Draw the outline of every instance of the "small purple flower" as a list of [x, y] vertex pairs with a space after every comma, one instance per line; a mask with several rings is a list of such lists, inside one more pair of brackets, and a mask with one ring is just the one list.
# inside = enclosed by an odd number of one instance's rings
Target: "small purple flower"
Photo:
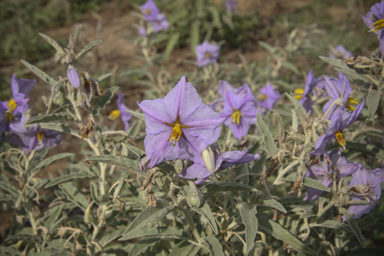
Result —
[[346, 142], [344, 137], [341, 131], [357, 120], [364, 106], [365, 100], [359, 104], [356, 108], [353, 113], [348, 112], [340, 109], [336, 109], [334, 113], [330, 119], [331, 122], [325, 134], [320, 137], [319, 138], [315, 146], [315, 150], [309, 154], [317, 155], [321, 155], [326, 153], [326, 148], [328, 144], [335, 136], [339, 144], [345, 149]]
[[158, 14], [157, 14], [154, 20], [151, 20], [151, 24], [153, 28], [154, 33], [157, 33], [161, 31], [162, 30], [168, 30], [169, 28], [169, 24], [166, 19], [166, 16], [164, 14], [160, 13]]
[[[358, 169], [358, 165], [349, 161], [345, 157], [341, 156], [341, 151], [333, 151], [328, 154], [323, 155], [330, 160], [331, 166], [325, 161], [321, 157], [321, 163], [313, 166], [309, 167], [305, 175], [308, 177], [315, 178], [323, 184], [328, 187], [329, 187], [333, 184], [332, 173], [336, 172], [336, 177], [338, 180], [345, 177], [349, 176], [354, 173]], [[324, 191], [309, 187], [307, 190], [305, 196], [302, 200], [313, 200], [319, 197]]]
[[220, 46], [211, 44], [209, 42], [205, 40], [202, 44], [196, 46], [197, 66], [202, 67], [207, 65], [210, 63], [216, 63], [219, 56]]
[[[209, 149], [209, 155], [211, 155], [206, 158], [213, 158], [207, 162], [206, 159], [203, 154], [204, 163], [205, 161], [205, 166], [198, 163], [194, 163], [193, 165], [182, 171], [182, 172], [179, 176], [183, 178], [190, 179], [197, 179], [195, 182], [196, 186], [201, 184], [208, 179], [210, 175], [211, 175], [217, 171], [224, 170], [233, 166], [237, 164], [247, 163], [255, 160], [261, 156], [258, 154], [253, 155], [251, 154], [247, 154], [247, 150], [241, 151], [243, 152], [237, 151], [229, 151], [223, 154], [218, 150], [210, 150], [208, 147], [207, 150]], [[210, 164], [208, 162], [212, 162], [213, 166], [209, 168]]]
[[306, 110], [307, 112], [312, 111], [313, 111], [313, 102], [311, 98], [313, 94], [315, 87], [323, 86], [322, 84], [323, 80], [320, 78], [315, 78], [313, 73], [311, 69], [307, 75], [306, 84], [304, 90], [299, 88], [294, 90], [294, 98], [298, 100], [300, 100], [300, 102]]
[[221, 96], [222, 97], [218, 100], [222, 106], [224, 105], [226, 94], [228, 91], [232, 91], [233, 92], [237, 95], [245, 99], [246, 100], [251, 100], [255, 101], [255, 99], [251, 89], [250, 88], [248, 84], [242, 84], [244, 85], [237, 88], [233, 88], [227, 81], [224, 81], [220, 80], [219, 83], [218, 88], [218, 92]]
[[338, 45], [337, 47], [329, 51], [329, 57], [332, 58], [342, 58], [342, 59], [353, 56], [353, 54], [351, 52], [347, 51], [343, 45]]
[[246, 95], [244, 98], [238, 95], [233, 91], [227, 91], [223, 110], [219, 116], [227, 118], [225, 123], [230, 129], [236, 138], [240, 140], [244, 136], [248, 133], [250, 126], [256, 122], [256, 115], [259, 111], [255, 105], [255, 100], [252, 94], [253, 99], [249, 99]]
[[77, 71], [74, 67], [70, 66], [69, 66], [67, 74], [68, 79], [70, 83], [73, 87], [77, 89], [80, 88], [81, 82], [80, 77]]
[[151, 160], [149, 167], [150, 168], [165, 160], [172, 160], [176, 159], [189, 160], [199, 163], [204, 164], [201, 158], [202, 151], [206, 149], [208, 145], [213, 144], [219, 138], [221, 131], [221, 125], [225, 119], [219, 117], [221, 116], [203, 103], [192, 83], [186, 82], [184, 75], [174, 88], [163, 99], [149, 100], [145, 100], [138, 104], [145, 116], [146, 132], [144, 143], [146, 154]]
[[275, 91], [271, 83], [264, 87], [260, 90], [259, 98], [256, 100], [257, 104], [258, 107], [270, 110], [274, 107], [273, 106], [280, 97], [280, 93], [276, 90]]
[[352, 205], [348, 208], [348, 212], [352, 215], [354, 219], [359, 219], [362, 215], [367, 214], [375, 207], [378, 205], [378, 201], [381, 196], [381, 185], [384, 181], [384, 170], [383, 168], [372, 170], [367, 170], [364, 166], [360, 165], [357, 171], [353, 174], [349, 185], [354, 188], [351, 191], [350, 199], [356, 201], [360, 201], [365, 200], [372, 204], [366, 205]]
[[124, 94], [119, 92], [118, 91], [117, 104], [118, 109], [111, 112], [109, 116], [110, 119], [114, 120], [118, 117], [121, 116], [121, 118], [123, 122], [125, 127], [125, 131], [127, 132], [129, 128], [129, 120], [130, 120], [132, 116], [127, 112], [124, 110], [129, 110], [129, 109], [124, 103]]
[[[339, 108], [343, 111], [346, 107], [349, 110], [353, 111], [356, 109], [350, 104], [356, 104], [358, 103], [355, 98], [349, 97], [352, 90], [350, 84], [350, 82], [346, 75], [342, 74], [339, 74], [339, 79], [329, 77], [324, 75], [325, 80], [324, 87], [331, 99], [324, 105], [323, 110], [326, 114], [328, 110], [327, 118], [331, 117], [334, 111]], [[336, 100], [340, 100], [340, 104], [333, 104]], [[331, 107], [330, 111], [328, 109]]]
[[238, 10], [238, 4], [236, 0], [227, 0], [225, 3], [226, 9], [227, 11], [231, 11]]
[[139, 31], [139, 36], [142, 37], [146, 37], [147, 33], [146, 35], [146, 29], [144, 25], [141, 25], [139, 28], [138, 33]]
[[367, 27], [370, 29], [369, 32], [373, 32], [377, 35], [380, 42], [380, 49], [383, 55], [384, 51], [384, 29], [383, 31], [384, 25], [384, 1], [382, 0], [381, 3], [377, 3], [373, 5], [368, 13], [364, 16], [362, 16], [362, 18]]
[[145, 4], [141, 6], [141, 9], [144, 16], [144, 20], [149, 21], [155, 20], [157, 15], [161, 12], [159, 10], [158, 8], [154, 2], [153, 0], [148, 0]]

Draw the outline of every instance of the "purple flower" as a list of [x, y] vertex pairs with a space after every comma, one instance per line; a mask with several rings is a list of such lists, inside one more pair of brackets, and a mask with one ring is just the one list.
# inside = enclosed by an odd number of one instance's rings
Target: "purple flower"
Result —
[[345, 148], [346, 142], [344, 137], [341, 131], [351, 124], [357, 119], [361, 112], [364, 106], [365, 100], [363, 102], [359, 104], [356, 108], [353, 113], [348, 112], [340, 109], [335, 110], [334, 114], [331, 116], [330, 120], [331, 122], [325, 134], [320, 137], [319, 138], [315, 146], [315, 150], [310, 154], [316, 155], [320, 155], [326, 153], [326, 148], [328, 144], [335, 136], [339, 144]]
[[[330, 160], [331, 166], [322, 158], [320, 164], [314, 165], [308, 168], [308, 170], [305, 175], [308, 177], [315, 178], [323, 184], [329, 188], [333, 183], [332, 175], [335, 171], [337, 180], [349, 176], [354, 173], [358, 169], [358, 165], [349, 161], [345, 157], [341, 156], [341, 151], [333, 151], [328, 154], [323, 155]], [[307, 190], [305, 196], [302, 200], [313, 200], [319, 197], [324, 191], [309, 187]]]
[[311, 97], [316, 86], [318, 87], [323, 85], [322, 84], [323, 80], [320, 78], [315, 78], [313, 73], [311, 69], [307, 75], [306, 84], [304, 90], [299, 88], [294, 90], [294, 98], [298, 100], [300, 100], [300, 102], [306, 110], [307, 112], [312, 111], [313, 111], [313, 102], [311, 98]]
[[146, 37], [146, 29], [144, 25], [141, 25], [139, 28], [138, 33], [139, 31], [139, 36], [142, 37]]
[[206, 40], [201, 44], [196, 46], [197, 65], [200, 67], [205, 66], [210, 63], [214, 63], [218, 61], [217, 60], [219, 56], [220, 46], [211, 44], [207, 41]]
[[380, 49], [383, 55], [384, 51], [384, 29], [383, 31], [384, 25], [384, 1], [382, 0], [381, 3], [377, 3], [373, 5], [368, 13], [364, 16], [362, 16], [362, 18], [367, 27], [370, 29], [369, 32], [373, 32], [378, 35], [378, 38], [380, 42]]
[[141, 6], [141, 9], [144, 16], [144, 20], [149, 21], [155, 20], [157, 15], [160, 13], [159, 9], [153, 1], [154, 0], [148, 0], [145, 4]]
[[146, 132], [144, 143], [146, 154], [151, 160], [149, 168], [165, 160], [183, 159], [187, 160], [191, 160], [197, 163], [203, 163], [201, 156], [202, 151], [206, 149], [208, 145], [212, 144], [219, 138], [221, 131], [221, 125], [224, 120], [219, 115], [206, 105], [202, 103], [202, 101], [193, 85], [185, 80], [184, 75], [176, 86], [163, 99], [149, 100], [145, 100], [138, 104], [145, 116]]
[[372, 204], [364, 205], [352, 205], [348, 208], [348, 212], [353, 215], [354, 219], [359, 219], [363, 215], [369, 213], [372, 209], [378, 205], [378, 201], [381, 195], [381, 185], [384, 181], [384, 170], [383, 168], [372, 170], [368, 170], [360, 164], [359, 167], [353, 175], [349, 185], [354, 188], [351, 191], [350, 199], [354, 201], [367, 201]]
[[343, 45], [338, 45], [337, 47], [329, 51], [329, 57], [332, 58], [340, 58], [345, 59], [343, 58], [351, 57], [353, 54], [345, 49]]
[[220, 116], [222, 117], [226, 117], [225, 125], [227, 125], [230, 129], [236, 138], [240, 140], [244, 136], [248, 133], [250, 126], [256, 122], [256, 115], [259, 110], [256, 108], [254, 98], [252, 94], [253, 99], [250, 99], [248, 96], [242, 97], [238, 95], [233, 91], [227, 91], [223, 110]]
[[[190, 179], [197, 179], [195, 182], [196, 185], [200, 185], [209, 178], [209, 176], [217, 171], [224, 170], [233, 166], [237, 164], [247, 163], [255, 160], [261, 156], [258, 154], [253, 155], [251, 154], [247, 154], [247, 150], [241, 151], [229, 151], [223, 154], [221, 154], [220, 150], [213, 150], [209, 147], [203, 152], [202, 157], [205, 163], [205, 166], [198, 163], [195, 163], [191, 166], [183, 170], [179, 176], [183, 178]], [[207, 156], [203, 155], [207, 152]]]
[[225, 3], [226, 9], [227, 11], [231, 11], [238, 10], [238, 4], [236, 0], [227, 0]]
[[118, 91], [117, 104], [117, 110], [114, 110], [110, 113], [109, 118], [113, 120], [120, 116], [123, 122], [125, 127], [125, 131], [127, 132], [129, 128], [129, 120], [130, 120], [132, 116], [127, 112], [124, 110], [129, 110], [129, 109], [124, 103], [124, 94], [119, 92]]
[[70, 83], [73, 87], [77, 89], [81, 86], [80, 77], [76, 69], [71, 66], [69, 66], [67, 74], [68, 79]]
[[280, 93], [276, 90], [275, 91], [271, 83], [261, 89], [260, 92], [258, 100], [256, 100], [257, 104], [258, 107], [270, 110], [274, 107], [273, 106], [280, 97]]
[[227, 81], [224, 81], [220, 80], [219, 83], [218, 88], [218, 92], [221, 96], [221, 98], [219, 100], [220, 103], [223, 107], [225, 100], [226, 94], [228, 91], [232, 91], [233, 92], [237, 95], [245, 99], [246, 100], [251, 100], [255, 101], [254, 95], [253, 94], [248, 84], [243, 84], [243, 86], [237, 88], [233, 88]]
[[151, 20], [151, 24], [153, 28], [154, 33], [157, 33], [161, 31], [162, 30], [168, 30], [169, 28], [169, 24], [166, 19], [166, 16], [164, 14], [160, 13], [158, 14], [157, 14], [154, 20]]
[[[325, 80], [324, 87], [331, 98], [323, 107], [323, 112], [326, 113], [328, 112], [327, 117], [329, 118], [338, 107], [343, 110], [346, 108], [354, 112], [355, 108], [350, 104], [356, 104], [358, 103], [355, 98], [349, 97], [352, 89], [351, 88], [350, 83], [347, 77], [343, 74], [339, 74], [339, 79], [333, 78], [328, 77], [324, 75]], [[336, 100], [341, 102], [333, 104]], [[331, 107], [330, 111], [328, 109]]]

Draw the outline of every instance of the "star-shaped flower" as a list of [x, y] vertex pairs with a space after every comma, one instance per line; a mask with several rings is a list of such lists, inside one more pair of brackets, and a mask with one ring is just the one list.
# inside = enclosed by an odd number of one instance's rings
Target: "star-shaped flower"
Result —
[[220, 46], [211, 44], [207, 41], [205, 41], [201, 44], [196, 46], [197, 65], [200, 67], [208, 65], [210, 63], [216, 63], [219, 56]]
[[154, 2], [153, 0], [148, 0], [146, 3], [141, 6], [141, 9], [144, 16], [144, 19], [147, 21], [151, 21], [156, 19], [156, 17], [160, 12], [158, 8]]
[[276, 90], [275, 91], [271, 83], [261, 89], [260, 90], [259, 96], [257, 100], [256, 99], [257, 105], [258, 107], [270, 110], [274, 107], [273, 106], [280, 97], [280, 93]]
[[154, 33], [157, 33], [161, 31], [162, 30], [168, 30], [169, 28], [169, 24], [167, 20], [165, 15], [161, 13], [160, 13], [156, 15], [156, 16], [152, 21], [151, 19], [151, 24], [153, 28]]
[[127, 112], [124, 110], [129, 110], [129, 109], [124, 103], [124, 94], [119, 92], [118, 91], [117, 104], [117, 110], [114, 110], [110, 113], [109, 118], [113, 120], [120, 116], [124, 124], [125, 130], [126, 131], [128, 131], [129, 127], [129, 120], [130, 120], [132, 116]]

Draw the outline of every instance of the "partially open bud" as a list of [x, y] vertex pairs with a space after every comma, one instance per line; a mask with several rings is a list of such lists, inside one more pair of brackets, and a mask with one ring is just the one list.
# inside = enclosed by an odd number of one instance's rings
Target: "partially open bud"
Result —
[[72, 86], [77, 89], [81, 86], [80, 77], [78, 73], [74, 67], [70, 65], [68, 68], [67, 75], [69, 81]]
[[141, 159], [138, 166], [142, 174], [145, 174], [149, 167], [150, 159], [145, 155], [144, 154], [141, 158]]
[[[219, 149], [217, 144], [213, 144], [209, 146], [201, 153], [201, 156], [203, 160], [207, 170], [210, 172], [212, 172], [216, 171], [216, 160], [215, 151], [218, 151]], [[216, 153], [217, 155], [217, 152]]]
[[64, 99], [63, 94], [60, 91], [56, 92], [53, 96], [53, 103], [60, 106], [61, 105], [64, 103]]

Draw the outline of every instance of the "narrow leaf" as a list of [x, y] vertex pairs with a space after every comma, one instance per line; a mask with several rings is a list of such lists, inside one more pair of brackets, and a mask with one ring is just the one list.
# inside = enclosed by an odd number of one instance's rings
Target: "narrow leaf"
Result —
[[361, 233], [361, 231], [357, 224], [356, 220], [351, 216], [345, 208], [339, 208], [339, 212], [345, 216], [348, 223], [353, 232], [357, 238], [360, 244], [364, 249], [365, 247], [365, 239]]
[[267, 127], [262, 118], [262, 117], [258, 111], [257, 115], [256, 124], [260, 132], [264, 137], [265, 138], [266, 146], [265, 148], [269, 155], [274, 156], [278, 151], [278, 149], [274, 143], [274, 138], [273, 138], [269, 128]]
[[88, 161], [92, 161], [106, 163], [119, 166], [128, 169], [132, 168], [134, 169], [138, 169], [138, 162], [137, 160], [133, 160], [125, 157], [120, 156], [108, 155], [96, 155], [91, 157], [90, 158], [89, 156]]
[[250, 205], [246, 203], [243, 203], [240, 207], [240, 214], [242, 218], [242, 221], [245, 226], [245, 232], [246, 250], [246, 254], [248, 254], [253, 247], [257, 232], [258, 228], [258, 221], [256, 217], [257, 210], [255, 205]]
[[213, 182], [211, 183], [206, 183], [201, 186], [201, 191], [204, 193], [211, 195], [214, 193], [219, 192], [238, 191], [253, 191], [257, 192], [257, 189], [249, 185], [241, 183], [234, 182], [220, 183]]
[[273, 208], [280, 211], [284, 213], [287, 213], [287, 211], [282, 204], [274, 199], [268, 199], [263, 201], [266, 206]]
[[52, 46], [55, 48], [58, 53], [64, 53], [64, 50], [62, 48], [55, 40], [48, 36], [42, 33], [38, 33], [40, 36]]
[[[44, 129], [48, 129], [58, 131], [65, 133], [68, 133], [73, 135], [77, 137], [80, 137], [79, 132], [71, 128], [67, 125], [58, 123], [39, 123], [40, 128]], [[29, 126], [31, 126], [30, 124]]]
[[132, 239], [137, 238], [146, 237], [148, 236], [161, 238], [162, 237], [168, 237], [181, 238], [179, 237], [184, 236], [188, 237], [187, 233], [186, 233], [181, 229], [176, 227], [170, 226], [155, 227], [151, 229], [146, 228], [145, 226], [135, 232], [131, 232], [125, 235], [119, 239], [119, 241], [123, 241]]
[[92, 176], [88, 173], [84, 172], [76, 172], [71, 174], [61, 175], [61, 176], [50, 181], [45, 187], [46, 188], [58, 185], [62, 183], [64, 183], [76, 180], [88, 180], [94, 178], [96, 178], [96, 176]]
[[65, 158], [70, 157], [74, 155], [73, 153], [61, 153], [56, 155], [55, 155], [45, 159], [34, 167], [31, 171], [31, 177], [39, 171], [44, 168], [52, 164]]
[[304, 108], [300, 102], [289, 94], [290, 93], [286, 93], [286, 95], [293, 105], [294, 105], [295, 109], [296, 109], [302, 113], [305, 117], [306, 113], [306, 112]]
[[352, 231], [347, 224], [339, 222], [340, 221], [334, 220], [327, 220], [319, 224], [315, 223], [316, 224], [311, 225], [311, 229], [313, 227], [322, 227], [334, 229], [339, 230], [341, 229], [347, 231], [352, 232]]
[[211, 227], [215, 234], [218, 234], [218, 230], [217, 225], [210, 208], [207, 202], [205, 202], [203, 206], [204, 207], [198, 208], [200, 207], [192, 207], [190, 208], [199, 214], [207, 218]]
[[179, 40], [180, 35], [179, 33], [175, 33], [171, 35], [170, 36], [168, 40], [166, 48], [164, 54], [164, 60], [168, 60], [173, 50], [177, 44]]
[[94, 41], [87, 45], [79, 52], [75, 58], [76, 61], [78, 61], [88, 52], [99, 44], [103, 42], [101, 40], [97, 40], [95, 41]]
[[309, 187], [311, 187], [320, 190], [328, 192], [330, 192], [330, 189], [326, 186], [320, 182], [314, 179], [308, 177], [304, 177], [304, 179], [303, 184]]
[[[115, 230], [108, 234], [104, 235], [103, 236], [99, 241], [98, 243], [102, 246], [100, 247], [105, 247], [107, 245], [111, 242], [117, 239], [122, 236], [126, 229], [126, 227], [125, 227]], [[96, 248], [96, 252], [100, 251], [99, 250], [97, 246]]]
[[145, 238], [135, 243], [135, 244], [132, 249], [129, 253], [129, 256], [135, 256], [139, 255], [149, 248], [153, 246], [158, 242], [160, 242], [161, 241], [157, 238]]
[[382, 94], [381, 89], [379, 93], [377, 90], [371, 89], [368, 94], [366, 104], [367, 102], [368, 110], [369, 114], [372, 119], [374, 116], [379, 105], [379, 102], [381, 98]]
[[120, 87], [116, 86], [114, 86], [109, 89], [109, 90], [105, 92], [103, 96], [101, 96], [97, 103], [95, 105], [92, 111], [93, 116], [97, 116], [106, 106], [111, 100], [114, 94]]
[[22, 63], [31, 71], [37, 76], [44, 81], [52, 85], [56, 85], [58, 83], [54, 79], [47, 74], [46, 73], [35, 66], [31, 64], [24, 60], [21, 60]]
[[41, 115], [31, 118], [26, 122], [25, 123], [26, 125], [31, 124], [40, 123], [45, 122], [43, 123], [50, 122], [62, 122], [66, 121], [70, 122], [77, 121], [73, 116], [63, 112], [61, 113], [57, 113], [51, 114]]
[[113, 74], [111, 73], [107, 73], [107, 74], [102, 75], [96, 79], [98, 80], [96, 81], [100, 81], [99, 82], [111, 76]]
[[224, 252], [223, 254], [223, 250], [222, 246], [217, 238], [212, 236], [207, 236], [205, 239], [207, 242], [210, 248], [210, 252], [212, 256], [225, 256]]
[[144, 114], [131, 110], [124, 110], [133, 116], [143, 121], [145, 121], [145, 117]]
[[56, 220], [58, 219], [62, 211], [62, 207], [61, 205], [59, 206], [54, 207], [54, 209], [44, 226], [46, 228], [50, 230], [50, 231], [53, 229], [51, 229]]
[[186, 241], [183, 241], [179, 243], [174, 247], [173, 246], [172, 252], [168, 255], [171, 256], [191, 256], [191, 254], [190, 254], [197, 246]]
[[72, 183], [68, 182], [67, 183], [63, 183], [58, 186], [67, 197], [68, 200], [73, 202], [74, 203], [85, 212], [85, 211], [89, 204], [88, 200], [86, 199], [84, 195], [79, 192], [79, 191]]
[[292, 128], [296, 133], [298, 130], [298, 120], [296, 112], [294, 109], [291, 109], [292, 115]]

